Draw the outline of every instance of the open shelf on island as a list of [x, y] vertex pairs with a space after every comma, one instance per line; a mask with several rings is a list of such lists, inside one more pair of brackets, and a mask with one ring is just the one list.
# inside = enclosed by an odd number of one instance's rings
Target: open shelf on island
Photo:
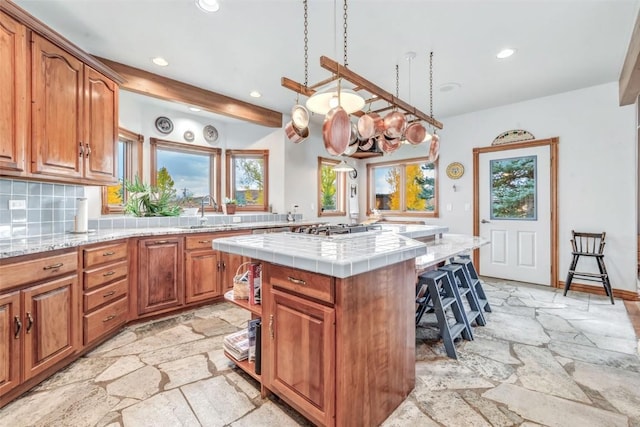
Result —
[[256, 316], [261, 317], [261, 312], [262, 306], [259, 304], [249, 304], [249, 301], [246, 299], [234, 299], [233, 294], [233, 289], [224, 294], [224, 298], [228, 301], [233, 303], [249, 311]]
[[231, 360], [237, 366], [256, 380], [261, 383], [261, 376], [255, 373], [255, 362], [250, 362], [246, 359], [242, 361], [237, 360], [226, 351], [224, 351], [225, 356]]

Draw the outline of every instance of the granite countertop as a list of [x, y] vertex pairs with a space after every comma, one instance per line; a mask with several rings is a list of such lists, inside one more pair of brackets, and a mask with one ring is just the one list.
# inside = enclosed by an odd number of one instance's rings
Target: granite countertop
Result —
[[301, 221], [291, 222], [281, 221], [273, 222], [248, 222], [244, 223], [211, 225], [205, 228], [169, 227], [129, 228], [100, 230], [86, 234], [61, 233], [41, 236], [6, 239], [0, 239], [0, 259], [35, 253], [43, 252], [120, 239], [124, 238], [167, 235], [174, 234], [190, 234], [195, 233], [263, 229], [300, 226], [318, 224], [318, 221]]
[[222, 251], [245, 256], [260, 260], [340, 278], [345, 278], [418, 257], [427, 253], [427, 246], [423, 243], [387, 230], [377, 230], [360, 233], [329, 236], [322, 236], [292, 233], [276, 233], [257, 235], [247, 235], [223, 238], [213, 241], [213, 248]]

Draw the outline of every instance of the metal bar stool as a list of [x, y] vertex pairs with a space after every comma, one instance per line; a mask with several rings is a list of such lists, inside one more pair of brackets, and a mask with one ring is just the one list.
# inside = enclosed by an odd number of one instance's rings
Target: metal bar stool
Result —
[[[469, 327], [474, 321], [477, 326], [484, 326], [486, 323], [481, 310], [476, 293], [472, 289], [464, 271], [464, 267], [457, 264], [447, 264], [438, 269], [445, 271], [449, 274], [449, 279], [453, 286], [457, 287], [460, 307], [465, 311], [465, 316], [469, 323]], [[469, 310], [463, 303], [462, 297], [465, 297], [467, 301]]]
[[[604, 261], [605, 232], [599, 233], [592, 233], [576, 232], [572, 229], [572, 237], [571, 241], [572, 247], [572, 261], [570, 265], [564, 289], [564, 295], [565, 297], [574, 277], [589, 281], [602, 282], [604, 288], [607, 296], [609, 296], [611, 303], [614, 304], [611, 285]], [[595, 258], [599, 272], [600, 273], [582, 272], [576, 271], [578, 261], [581, 256], [591, 258]]]
[[[419, 279], [418, 288], [422, 290], [422, 285], [427, 285], [427, 291], [424, 295], [423, 304], [427, 305], [431, 304], [435, 312], [440, 335], [442, 337], [447, 355], [452, 358], [457, 359], [457, 355], [454, 342], [455, 339], [460, 336], [467, 340], [473, 339], [469, 323], [465, 315], [464, 308], [459, 305], [459, 297], [456, 298], [457, 290], [457, 286], [451, 282], [447, 271], [434, 270], [420, 274]], [[453, 314], [454, 321], [450, 324], [446, 312], [449, 308]], [[416, 314], [416, 325], [420, 320]]]
[[487, 312], [492, 312], [491, 307], [483, 288], [481, 280], [480, 280], [472, 260], [467, 256], [462, 256], [451, 261], [454, 264], [463, 265], [465, 273], [473, 291], [475, 291], [480, 308]]

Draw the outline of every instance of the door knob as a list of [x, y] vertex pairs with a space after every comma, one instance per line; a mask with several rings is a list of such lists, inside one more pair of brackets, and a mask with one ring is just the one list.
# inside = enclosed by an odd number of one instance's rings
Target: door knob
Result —
[[481, 223], [484, 224], [490, 223], [491, 222], [485, 219], [483, 219], [482, 218]]

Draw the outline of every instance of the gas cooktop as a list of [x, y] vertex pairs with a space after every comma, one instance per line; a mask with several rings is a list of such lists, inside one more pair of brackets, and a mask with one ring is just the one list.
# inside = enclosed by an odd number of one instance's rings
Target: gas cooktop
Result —
[[369, 231], [382, 229], [381, 225], [373, 224], [366, 225], [364, 224], [319, 224], [321, 225], [303, 226], [299, 227], [294, 232], [300, 233], [325, 236], [359, 233]]

